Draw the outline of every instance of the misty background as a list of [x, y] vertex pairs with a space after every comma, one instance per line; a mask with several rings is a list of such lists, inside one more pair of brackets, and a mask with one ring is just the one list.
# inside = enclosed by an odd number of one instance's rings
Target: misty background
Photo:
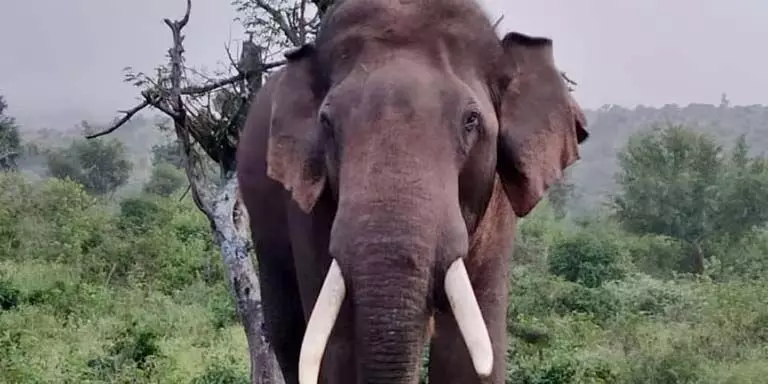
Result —
[[[577, 98], [587, 108], [598, 108], [605, 104], [661, 106], [670, 103], [718, 103], [724, 91], [735, 105], [763, 104], [768, 86], [768, 50], [760, 49], [759, 37], [768, 36], [768, 3], [757, 0], [736, 0], [727, 2], [711, 0], [628, 0], [619, 2], [607, 0], [550, 0], [540, 1], [482, 0], [492, 20], [504, 14], [500, 32], [514, 30], [554, 38], [557, 63], [578, 84]], [[117, 112], [135, 101], [136, 89], [122, 82], [122, 69], [129, 65], [139, 71], [150, 71], [164, 59], [170, 38], [162, 18], [179, 16], [185, 8], [182, 0], [137, 0], [126, 2], [95, 0], [4, 1], [0, 8], [0, 39], [5, 53], [0, 61], [0, 91], [9, 100], [8, 114], [15, 115], [22, 126], [69, 126], [83, 119], [111, 119]], [[229, 1], [205, 1], [193, 3], [193, 17], [186, 31], [187, 63], [213, 70], [226, 63], [225, 44], [231, 41], [234, 48], [245, 35]]]
[[[757, 0], [737, 0], [732, 2], [681, 0], [667, 3], [660, 0], [625, 1], [587, 0], [576, 2], [564, 0], [528, 1], [481, 0], [491, 20], [504, 16], [498, 32], [516, 31], [553, 38], [557, 65], [578, 83], [574, 95], [586, 110], [592, 135], [582, 150], [582, 159], [567, 172], [582, 199], [573, 206], [589, 206], [599, 201], [614, 188], [614, 175], [617, 170], [616, 154], [631, 134], [660, 122], [685, 122], [689, 128], [708, 131], [727, 144], [743, 132], [753, 144], [752, 154], [768, 149], [767, 110], [757, 104], [764, 103], [768, 82], [768, 51], [759, 48], [758, 36], [768, 36], [768, 4]], [[164, 61], [171, 39], [163, 19], [180, 17], [185, 5], [183, 0], [140, 0], [124, 2], [94, 0], [48, 1], [5, 3], [0, 11], [0, 41], [7, 52], [0, 61], [0, 92], [8, 104], [6, 114], [15, 117], [26, 140], [61, 142], [60, 134], [79, 135], [81, 121], [103, 127], [137, 102], [138, 89], [123, 81], [125, 66], [149, 73]], [[246, 34], [230, 1], [193, 1], [192, 19], [185, 29], [186, 64], [211, 76], [228, 67], [227, 44], [236, 55]], [[147, 110], [115, 134], [126, 143], [136, 165], [133, 175], [139, 182], [147, 179], [151, 163], [149, 151], [161, 139], [150, 118], [158, 112]], [[717, 108], [722, 102], [733, 108], [725, 110]]]

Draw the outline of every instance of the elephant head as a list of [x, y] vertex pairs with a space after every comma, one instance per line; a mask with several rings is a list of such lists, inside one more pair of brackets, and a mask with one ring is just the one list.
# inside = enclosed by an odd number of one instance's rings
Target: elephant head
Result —
[[499, 179], [514, 212], [521, 217], [529, 213], [564, 169], [579, 158], [578, 144], [587, 138], [584, 117], [554, 64], [551, 40], [512, 32], [500, 39], [479, 6], [471, 0], [343, 0], [328, 10], [316, 41], [286, 53], [287, 63], [273, 103], [267, 152], [267, 173], [285, 187], [302, 210], [310, 212], [326, 188], [336, 201], [337, 209], [331, 230], [329, 251], [333, 260], [310, 319], [300, 357], [301, 383], [316, 384], [324, 349], [345, 297], [354, 310], [357, 368], [364, 382], [415, 383], [431, 310], [439, 297], [449, 302], [479, 375], [488, 375], [493, 364], [491, 344], [462, 259], [467, 256], [469, 243], [494, 191], [494, 183]]

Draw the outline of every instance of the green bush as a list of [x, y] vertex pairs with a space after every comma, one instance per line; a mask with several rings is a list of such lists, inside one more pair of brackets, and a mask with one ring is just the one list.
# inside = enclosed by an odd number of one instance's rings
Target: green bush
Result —
[[686, 259], [686, 247], [682, 242], [674, 238], [662, 235], [654, 235], [650, 234], [641, 236], [626, 236], [625, 246], [629, 254], [630, 259], [639, 271], [649, 274], [655, 277], [668, 279], [673, 277], [676, 272], [682, 272]]
[[183, 171], [173, 165], [166, 163], [159, 163], [152, 168], [150, 178], [144, 187], [144, 192], [166, 197], [170, 196], [184, 186], [187, 180]]
[[76, 139], [68, 147], [51, 151], [48, 155], [47, 162], [49, 174], [54, 178], [72, 180], [82, 185], [88, 193], [96, 195], [104, 195], [113, 193], [120, 187], [126, 184], [133, 170], [133, 165], [128, 158], [124, 144], [116, 139]]
[[161, 228], [166, 225], [172, 220], [174, 212], [173, 205], [169, 204], [168, 199], [161, 199], [151, 196], [126, 197], [119, 203], [120, 207], [117, 224], [120, 230], [137, 234], [145, 234], [153, 229]]
[[237, 364], [237, 361], [231, 358], [226, 359], [220, 358], [216, 358], [211, 364], [207, 366], [204, 372], [199, 376], [194, 378], [191, 382], [191, 384], [247, 384], [251, 383], [250, 378], [247, 372], [243, 370], [241, 364]]
[[563, 291], [555, 297], [555, 304], [553, 309], [561, 314], [578, 313], [591, 315], [600, 320], [604, 320], [613, 316], [619, 308], [619, 303], [617, 298], [612, 292], [601, 287], [591, 288], [576, 284], [574, 284], [571, 289]]
[[549, 266], [551, 272], [568, 280], [591, 288], [598, 287], [607, 281], [619, 279], [625, 275], [621, 265], [623, 261], [622, 249], [613, 237], [589, 231], [578, 231], [562, 238], [555, 242], [550, 251]]
[[13, 286], [11, 282], [0, 278], [0, 310], [10, 310], [16, 307], [21, 302], [20, 292], [17, 288]]

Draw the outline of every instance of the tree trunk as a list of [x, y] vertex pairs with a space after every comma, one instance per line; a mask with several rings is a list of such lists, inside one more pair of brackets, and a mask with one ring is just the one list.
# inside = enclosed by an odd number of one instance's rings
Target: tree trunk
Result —
[[251, 383], [256, 384], [282, 384], [284, 381], [274, 353], [263, 333], [263, 317], [260, 287], [256, 271], [248, 252], [245, 224], [247, 220], [247, 214], [237, 194], [237, 181], [234, 173], [228, 176], [214, 200], [212, 214], [210, 218], [215, 241], [219, 247], [226, 271], [230, 290], [235, 298], [237, 313], [246, 333], [251, 365]]

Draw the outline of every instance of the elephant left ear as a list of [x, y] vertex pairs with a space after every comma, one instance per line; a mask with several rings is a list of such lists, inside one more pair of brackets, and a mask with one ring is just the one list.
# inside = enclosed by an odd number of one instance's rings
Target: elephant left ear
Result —
[[552, 41], [547, 38], [529, 36], [512, 31], [503, 38], [502, 43], [504, 51], [502, 70], [504, 74], [501, 94], [497, 164], [497, 170], [503, 183], [506, 194], [516, 214], [520, 217], [526, 216], [538, 203], [552, 184], [562, 178], [564, 169], [579, 159], [578, 145], [588, 138], [585, 116], [579, 105], [572, 97], [566, 83], [554, 63]]

